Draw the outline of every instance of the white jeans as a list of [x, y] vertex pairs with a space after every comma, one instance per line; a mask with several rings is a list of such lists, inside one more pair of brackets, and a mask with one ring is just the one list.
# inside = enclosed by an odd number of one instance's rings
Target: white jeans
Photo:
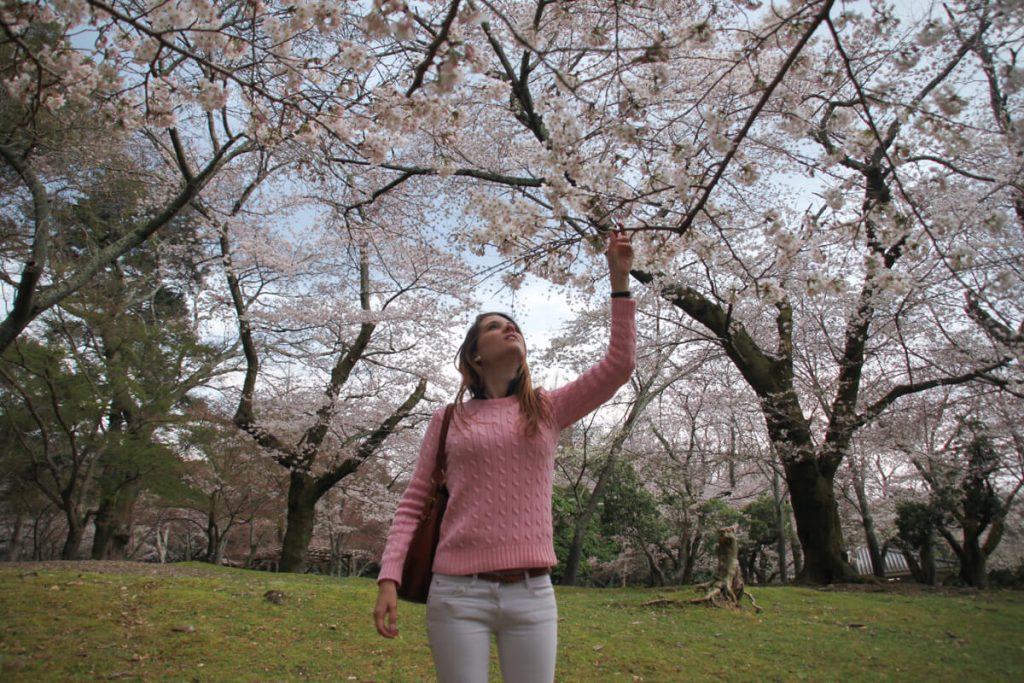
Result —
[[557, 609], [550, 576], [531, 577], [515, 583], [499, 584], [479, 578], [434, 574], [427, 602], [427, 630], [439, 683], [486, 683], [488, 676], [491, 636], [495, 634], [504, 683], [551, 683], [554, 679], [557, 644]]

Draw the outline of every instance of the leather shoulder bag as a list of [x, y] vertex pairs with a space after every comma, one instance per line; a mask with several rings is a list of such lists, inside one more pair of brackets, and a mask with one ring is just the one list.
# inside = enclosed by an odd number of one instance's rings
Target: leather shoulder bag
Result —
[[447, 435], [455, 405], [450, 403], [446, 409], [441, 430], [437, 455], [431, 481], [431, 488], [418, 524], [410, 543], [403, 567], [401, 582], [397, 592], [399, 598], [411, 602], [426, 603], [432, 576], [432, 567], [439, 540], [442, 520], [448, 501], [448, 490], [446, 484], [447, 455], [446, 450]]

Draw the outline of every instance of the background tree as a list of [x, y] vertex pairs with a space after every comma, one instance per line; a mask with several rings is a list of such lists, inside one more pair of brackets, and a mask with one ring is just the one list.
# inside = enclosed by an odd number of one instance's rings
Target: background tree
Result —
[[614, 474], [601, 506], [600, 525], [605, 536], [618, 539], [622, 552], [632, 550], [642, 556], [646, 564], [648, 585], [663, 586], [668, 583], [657, 548], [667, 535], [667, 527], [659, 516], [658, 502], [654, 494], [647, 490], [645, 483], [638, 476], [632, 464], [627, 459], [616, 462]]
[[[391, 216], [385, 209], [362, 213], [360, 220], [335, 223], [326, 218], [322, 230], [296, 245], [270, 228], [254, 241], [251, 225], [245, 232], [247, 252], [233, 247], [227, 231], [220, 236], [228, 286], [246, 359], [246, 372], [233, 421], [289, 473], [288, 518], [280, 565], [282, 572], [300, 569], [315, 525], [315, 507], [325, 494], [379, 450], [387, 438], [400, 428], [426, 394], [426, 377], [436, 373], [437, 359], [433, 346], [450, 332], [441, 327], [459, 307], [459, 300], [443, 300], [437, 295], [457, 291], [447, 283], [460, 273], [459, 263], [414, 233], [403, 235], [387, 222]], [[263, 359], [269, 358], [291, 364], [298, 363], [307, 377], [298, 377], [295, 388], [274, 382], [277, 369]], [[269, 396], [271, 420], [256, 413], [261, 381], [267, 382], [277, 396]], [[292, 270], [288, 279], [279, 278], [283, 268]]]
[[95, 470], [98, 457], [107, 445], [103, 428], [103, 402], [98, 400], [92, 378], [99, 376], [98, 368], [81, 358], [76, 358], [59, 341], [51, 339], [47, 345], [28, 340], [5, 351], [2, 367], [5, 430], [14, 471], [24, 472], [39, 489], [64, 515], [66, 536], [61, 553], [62, 559], [77, 559], [80, 545], [91, 515], [95, 484]]
[[848, 491], [845, 496], [856, 511], [861, 521], [865, 543], [869, 553], [873, 576], [884, 578], [886, 574], [883, 546], [877, 531], [873, 509], [873, 501], [867, 493], [867, 458], [855, 448], [855, 452], [851, 453], [846, 459], [846, 463], [850, 478], [853, 499]]
[[[183, 461], [183, 483], [188, 487], [175, 497], [164, 496], [163, 507], [189, 517], [193, 511], [203, 518], [206, 541], [204, 561], [221, 565], [229, 545], [241, 532], [255, 525], [260, 517], [278, 512], [281, 501], [275, 481], [280, 476], [261, 455], [253, 452], [251, 443], [236, 431], [233, 425], [225, 422], [201, 403], [191, 406], [188, 416], [189, 420], [175, 435], [175, 445]], [[236, 541], [235, 547], [246, 545]]]
[[769, 560], [768, 549], [776, 550], [779, 542], [779, 536], [786, 531], [779, 528], [777, 502], [769, 493], [742, 507], [740, 525], [744, 537], [739, 544], [739, 563], [745, 583], [769, 583], [779, 571], [779, 567], [787, 560], [784, 555], [777, 559], [775, 573], [768, 574]]
[[[589, 524], [603, 502], [607, 485], [620, 485], [615, 479], [628, 473], [621, 471], [619, 461], [625, 445], [647, 406], [672, 383], [674, 378], [664, 379], [660, 376], [669, 354], [660, 350], [649, 356], [643, 370], [636, 373], [635, 380], [631, 382], [632, 396], [621, 423], [601, 440], [606, 443], [594, 448], [588, 443], [591, 429], [598, 414], [588, 419], [587, 425], [573, 433], [584, 435], [580, 454], [582, 467], [574, 474], [567, 476], [579, 506], [578, 512], [574, 517], [574, 531], [564, 563], [562, 584], [575, 585]], [[650, 524], [635, 519], [633, 525], [625, 517], [634, 513], [641, 515], [648, 513], [624, 508], [620, 510], [621, 520], [636, 535], [644, 536], [651, 529]], [[665, 583], [660, 567], [647, 550], [645, 542], [640, 545], [647, 554], [652, 573], [658, 575], [658, 585]], [[584, 475], [593, 481], [584, 493], [579, 489], [586, 486], [583, 481]], [[593, 323], [588, 317], [581, 318], [582, 325], [589, 329]], [[638, 491], [635, 503], [647, 503], [647, 499]], [[591, 449], [601, 452], [596, 458], [591, 455]], [[596, 463], [588, 468], [588, 456]], [[562, 472], [569, 474], [563, 465]], [[634, 474], [630, 467], [628, 474]]]
[[915, 580], [928, 585], [936, 585], [938, 579], [935, 552], [936, 530], [942, 515], [929, 504], [916, 501], [904, 501], [898, 505], [896, 522], [898, 533], [897, 538]]
[[[1005, 473], [1005, 464], [985, 423], [969, 417], [962, 419], [942, 457], [916, 463], [930, 488], [930, 508], [935, 529], [950, 545], [960, 562], [960, 579], [966, 585], [984, 588], [987, 584], [986, 561], [1001, 541], [1008, 509], [1024, 484], [1019, 472]], [[961, 533], [960, 539], [953, 534], [954, 527]], [[921, 525], [921, 531], [927, 531], [927, 525]]]
[[[181, 216], [161, 234], [95, 274], [91, 284], [61, 301], [60, 329], [80, 353], [92, 353], [103, 364], [103, 376], [109, 391], [109, 405], [105, 428], [113, 443], [100, 458], [98, 480], [99, 488], [92, 556], [96, 559], [123, 558], [130, 538], [135, 501], [147, 486], [180, 478], [175, 471], [176, 454], [165, 444], [167, 425], [180, 417], [182, 408], [191, 400], [192, 393], [222, 372], [234, 349], [200, 342], [198, 325], [204, 316], [192, 308], [204, 279], [191, 244], [195, 239], [195, 224]], [[100, 249], [127, 219], [145, 212], [145, 186], [132, 180], [133, 165], [125, 162], [121, 173], [98, 172], [95, 181], [73, 205], [55, 207], [53, 220], [64, 225], [60, 241], [55, 243], [51, 260], [56, 271], [76, 260], [75, 254]]]

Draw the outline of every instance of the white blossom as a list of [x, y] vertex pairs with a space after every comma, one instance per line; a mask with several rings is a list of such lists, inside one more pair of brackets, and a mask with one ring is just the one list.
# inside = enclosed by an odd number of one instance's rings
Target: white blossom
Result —
[[917, 43], [923, 47], [931, 47], [938, 43], [946, 34], [946, 27], [941, 23], [934, 21], [929, 21], [921, 31], [917, 34]]

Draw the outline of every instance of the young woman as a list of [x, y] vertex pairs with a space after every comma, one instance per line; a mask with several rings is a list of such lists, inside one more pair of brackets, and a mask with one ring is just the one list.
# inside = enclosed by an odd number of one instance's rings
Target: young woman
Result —
[[[475, 683], [487, 681], [491, 635], [496, 636], [503, 679], [507, 683], [541, 683], [553, 681], [557, 643], [557, 611], [549, 573], [556, 560], [552, 539], [551, 503], [554, 456], [560, 432], [608, 400], [629, 378], [635, 363], [635, 302], [629, 297], [628, 280], [633, 254], [627, 234], [612, 233], [606, 254], [612, 290], [611, 336], [606, 357], [574, 381], [552, 392], [533, 389], [526, 361], [526, 347], [518, 326], [504, 314], [481, 314], [468, 332], [456, 359], [463, 378], [447, 437], [447, 485], [450, 495], [434, 563], [427, 607], [427, 629], [439, 683]], [[397, 590], [407, 549], [429, 490], [445, 408], [436, 411], [423, 441], [413, 478], [398, 506], [383, 555], [374, 617], [378, 633], [390, 639], [397, 635]], [[461, 401], [467, 390], [473, 398]]]

